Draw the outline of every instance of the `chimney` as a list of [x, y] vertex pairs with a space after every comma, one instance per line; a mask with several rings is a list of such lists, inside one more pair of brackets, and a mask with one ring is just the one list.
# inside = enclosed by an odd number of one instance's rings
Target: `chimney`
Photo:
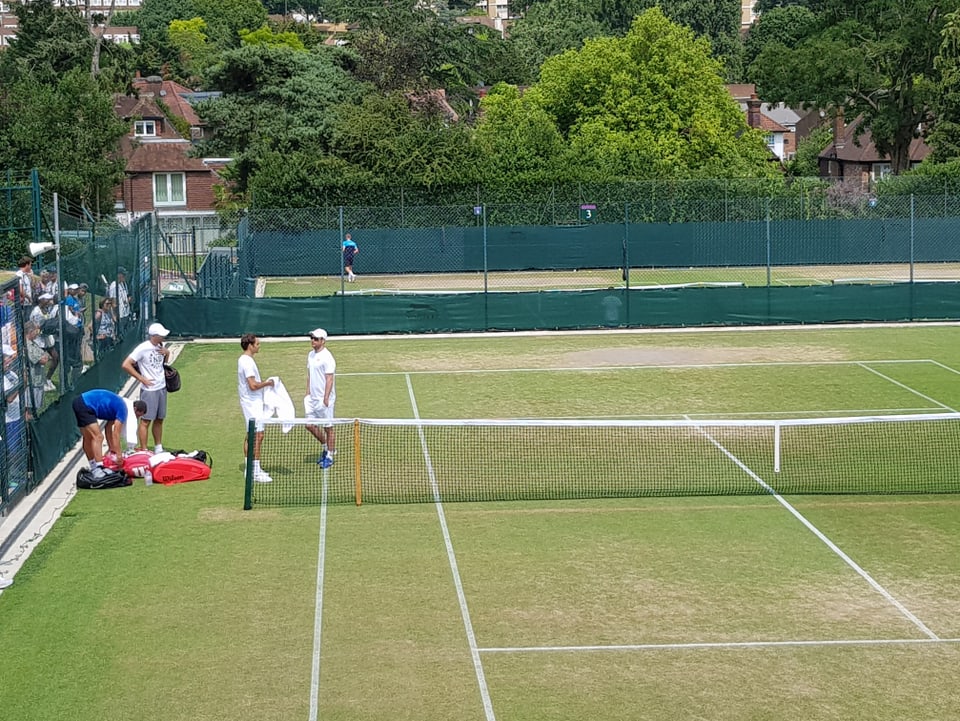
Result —
[[750, 128], [761, 128], [762, 124], [761, 117], [761, 103], [754, 92], [747, 101], [747, 123]]
[[834, 146], [837, 150], [843, 148], [845, 143], [845, 125], [843, 108], [840, 107], [836, 109], [833, 120], [833, 136]]

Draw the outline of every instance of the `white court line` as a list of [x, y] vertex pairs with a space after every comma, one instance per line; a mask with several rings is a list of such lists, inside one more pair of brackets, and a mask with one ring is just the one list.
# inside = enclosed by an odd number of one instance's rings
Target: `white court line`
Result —
[[[475, 636], [460, 575], [443, 509], [436, 477], [425, 438], [422, 424], [418, 429], [420, 442], [433, 492], [438, 517], [456, 590], [461, 613], [487, 721], [496, 721]], [[406, 375], [406, 382], [415, 421], [420, 421], [419, 411], [409, 375]]]
[[316, 721], [318, 717], [318, 710], [320, 671], [320, 661], [322, 618], [323, 595], [325, 556], [325, 542], [327, 507], [328, 479], [329, 469], [324, 469], [323, 474], [318, 552], [315, 611], [313, 656], [312, 661], [309, 721]]
[[579, 420], [659, 420], [686, 419], [699, 420], [745, 418], [746, 420], [757, 419], [763, 420], [781, 417], [788, 419], [799, 418], [826, 418], [871, 415], [909, 415], [943, 411], [940, 406], [925, 406], [912, 408], [890, 408], [848, 409], [769, 411], [694, 413], [648, 414], [594, 415], [558, 416], [530, 416], [510, 418], [517, 421], [529, 420], [533, 421], [556, 420], [560, 421]]
[[469, 369], [447, 369], [411, 371], [377, 371], [345, 373], [337, 375], [354, 376], [372, 376], [458, 374], [521, 373], [594, 372], [631, 370], [694, 369], [718, 369], [785, 366], [794, 367], [819, 366], [854, 366], [866, 363], [877, 365], [886, 364], [937, 363], [930, 359], [880, 359], [878, 360], [821, 361], [772, 361], [728, 363], [613, 365], [568, 367]]
[[948, 371], [952, 373], [960, 375], [960, 371], [935, 360], [930, 361], [939, 367]]
[[937, 638], [919, 638], [917, 639], [807, 640], [718, 642], [600, 645], [566, 646], [500, 647], [479, 648], [480, 653], [531, 653], [584, 651], [582, 652], [708, 649], [764, 648], [769, 647], [815, 647], [848, 646], [913, 645], [960, 644], [960, 638], [943, 639]]
[[697, 428], [704, 437], [762, 487], [789, 512], [859, 575], [892, 605], [899, 610], [901, 614], [915, 625], [919, 630], [932, 639], [939, 641], [939, 637], [852, 559], [760, 477], [749, 468], [738, 458], [702, 428]]
[[940, 402], [935, 399], [920, 392], [862, 363], [858, 363], [862, 368], [915, 395], [937, 405], [943, 409], [952, 412], [957, 412], [956, 410]]

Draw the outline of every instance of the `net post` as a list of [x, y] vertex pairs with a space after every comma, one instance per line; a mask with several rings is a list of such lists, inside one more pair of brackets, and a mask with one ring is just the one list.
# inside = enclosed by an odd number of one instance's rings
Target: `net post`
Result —
[[354, 419], [354, 443], [355, 487], [355, 500], [358, 507], [362, 504], [361, 464], [360, 426], [360, 419]]
[[778, 422], [774, 424], [774, 472], [779, 474], [781, 466], [780, 459], [781, 461], [781, 424]]
[[244, 501], [243, 510], [252, 510], [253, 473], [253, 458], [255, 445], [256, 431], [256, 422], [252, 418], [248, 423], [247, 433], [245, 477], [244, 492]]

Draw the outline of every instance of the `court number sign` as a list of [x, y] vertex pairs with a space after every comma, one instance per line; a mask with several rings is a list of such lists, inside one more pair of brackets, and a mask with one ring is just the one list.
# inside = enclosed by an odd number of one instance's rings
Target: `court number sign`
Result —
[[580, 220], [583, 223], [593, 222], [596, 217], [597, 209], [595, 204], [580, 204], [579, 216]]

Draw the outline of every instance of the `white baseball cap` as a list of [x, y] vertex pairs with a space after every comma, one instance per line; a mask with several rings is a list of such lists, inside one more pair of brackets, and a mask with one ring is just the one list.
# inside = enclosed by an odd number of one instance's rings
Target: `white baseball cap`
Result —
[[321, 328], [317, 328], [310, 332], [309, 335], [311, 339], [327, 339], [327, 333], [325, 329]]
[[147, 332], [150, 337], [155, 335], [165, 337], [171, 332], [162, 325], [163, 324], [157, 322], [150, 325], [148, 328]]

